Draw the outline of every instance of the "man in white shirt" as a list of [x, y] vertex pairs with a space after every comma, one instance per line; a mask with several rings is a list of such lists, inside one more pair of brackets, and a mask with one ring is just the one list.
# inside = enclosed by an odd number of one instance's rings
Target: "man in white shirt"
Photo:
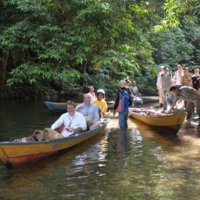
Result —
[[156, 84], [159, 96], [159, 103], [160, 107], [162, 107], [164, 103], [163, 95], [162, 91], [161, 87], [162, 89], [162, 87], [161, 83], [162, 85], [161, 80], [161, 76], [163, 73], [164, 66], [160, 66], [160, 72], [158, 73], [157, 80]]
[[163, 110], [164, 112], [167, 108], [167, 97], [170, 92], [169, 90], [172, 85], [172, 80], [171, 76], [168, 71], [167, 67], [164, 67], [163, 70], [163, 74], [162, 74], [160, 79], [161, 83], [161, 87], [164, 103]]
[[85, 131], [87, 127], [86, 122], [86, 120], [84, 116], [80, 113], [75, 111], [75, 107], [76, 107], [75, 103], [71, 101], [68, 101], [66, 105], [67, 107], [67, 113], [65, 113], [62, 115], [60, 117], [53, 125], [52, 123], [51, 129], [54, 130], [63, 126], [63, 128], [61, 132], [61, 134], [63, 137], [67, 137], [73, 134], [74, 133], [79, 133]]

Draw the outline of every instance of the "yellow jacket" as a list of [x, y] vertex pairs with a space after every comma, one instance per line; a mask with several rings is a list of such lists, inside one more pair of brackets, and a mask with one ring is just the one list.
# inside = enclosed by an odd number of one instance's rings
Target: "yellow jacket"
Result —
[[108, 107], [106, 102], [104, 100], [102, 101], [96, 100], [92, 103], [95, 105], [101, 108], [101, 112], [104, 114], [105, 114], [107, 110], [107, 106]]

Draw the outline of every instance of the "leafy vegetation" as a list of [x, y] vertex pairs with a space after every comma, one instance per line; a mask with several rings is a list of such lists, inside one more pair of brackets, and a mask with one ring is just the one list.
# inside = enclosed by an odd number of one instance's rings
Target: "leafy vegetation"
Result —
[[[200, 60], [199, 41], [200, 38], [198, 17], [200, 9], [198, 1], [193, 0], [189, 3], [181, 4], [181, 0], [158, 0], [144, 0], [138, 1], [124, 0], [71, 0], [67, 1], [55, 0], [0, 0], [0, 46], [0, 90], [14, 91], [17, 98], [24, 95], [37, 97], [77, 95], [85, 91], [86, 87], [91, 84], [97, 87], [105, 88], [110, 95], [117, 89], [119, 80], [127, 76], [137, 80], [138, 85], [143, 92], [154, 93], [154, 89], [156, 70], [156, 66], [162, 63], [166, 63], [170, 66], [174, 66], [179, 62], [198, 64]], [[149, 82], [151, 83], [147, 89], [146, 86]]]

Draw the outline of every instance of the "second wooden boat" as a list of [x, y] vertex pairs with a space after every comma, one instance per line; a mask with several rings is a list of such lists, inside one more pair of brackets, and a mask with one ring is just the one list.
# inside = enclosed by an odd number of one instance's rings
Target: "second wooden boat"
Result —
[[55, 102], [45, 101], [44, 103], [47, 108], [52, 112], [57, 113], [62, 113], [66, 112], [66, 103], [61, 103]]
[[167, 114], [163, 113], [158, 113], [153, 111], [143, 110], [134, 110], [129, 113], [129, 116], [143, 123], [152, 127], [160, 130], [164, 133], [166, 131], [173, 133], [177, 133], [182, 125], [183, 122], [186, 116], [186, 112], [184, 111], [179, 111]]

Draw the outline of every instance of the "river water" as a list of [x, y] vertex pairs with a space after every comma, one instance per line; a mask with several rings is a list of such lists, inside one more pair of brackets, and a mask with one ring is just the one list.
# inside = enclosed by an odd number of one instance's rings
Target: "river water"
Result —
[[[75, 200], [177, 200], [200, 200], [200, 146], [199, 131], [197, 128], [189, 130], [182, 128], [179, 133], [179, 137], [165, 137], [165, 129], [161, 135], [155, 132], [148, 127], [131, 120], [129, 122], [129, 129], [126, 131], [121, 131], [117, 129], [117, 120], [113, 119], [105, 133], [99, 137], [73, 148], [66, 152], [46, 159], [34, 165], [13, 169], [7, 169], [2, 165], [0, 165], [0, 200], [62, 200], [66, 199]], [[0, 101], [0, 141], [31, 134], [34, 129], [48, 127], [58, 116], [50, 113], [41, 102], [29, 101]]]

